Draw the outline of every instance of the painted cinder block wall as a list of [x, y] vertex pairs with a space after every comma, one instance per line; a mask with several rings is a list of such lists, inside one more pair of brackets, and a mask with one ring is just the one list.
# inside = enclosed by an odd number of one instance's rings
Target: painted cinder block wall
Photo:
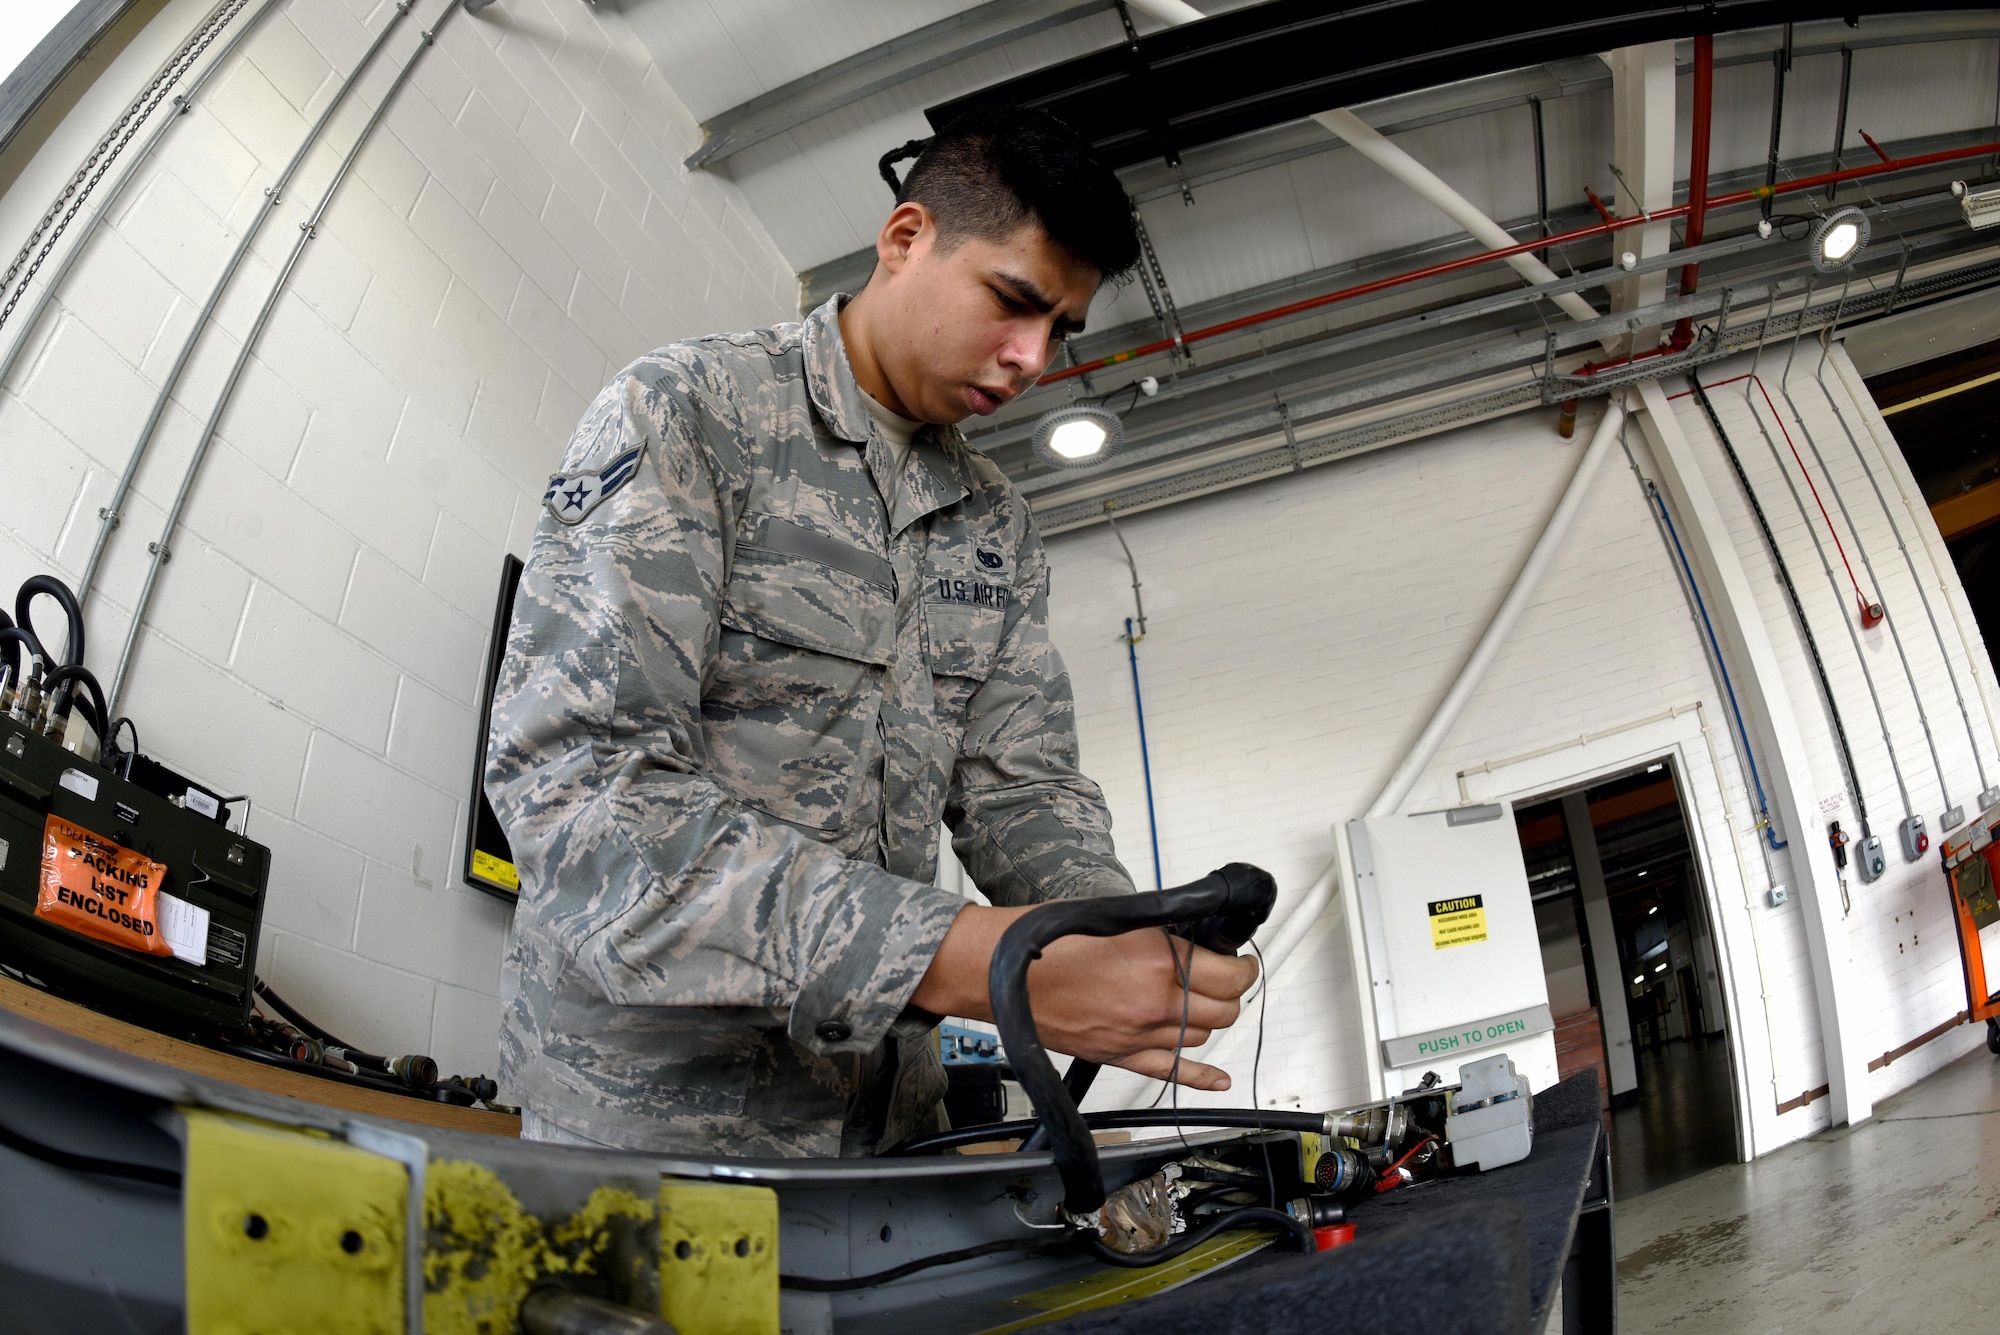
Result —
[[[1279, 877], [1281, 915], [1333, 856], [1331, 826], [1362, 814], [1416, 736], [1505, 593], [1573, 470], [1598, 410], [1588, 407], [1572, 441], [1556, 435], [1553, 409], [1476, 426], [1120, 522], [1143, 578], [1150, 633], [1139, 647], [1165, 883], [1182, 883], [1232, 859], [1258, 862]], [[1676, 567], [1637, 477], [1655, 475], [1641, 429], [1628, 427], [1630, 454], [1608, 459], [1531, 606], [1403, 810], [1420, 812], [1459, 802], [1458, 773], [1699, 702], [1677, 725], [1692, 741], [1678, 752], [1679, 776], [1718, 934], [1742, 1107], [1758, 1154], [1826, 1125], [1824, 1097], [1779, 1114], [1778, 1106], [1827, 1083], [1798, 894], [1774, 909], [1765, 894], [1789, 875], [1766, 860], [1730, 715]], [[1895, 849], [1900, 800], [1858, 662], [1838, 619], [1854, 609], [1831, 589], [1738, 384], [1713, 394], [1796, 580], [1850, 734], [1869, 812], [1890, 850], [1888, 873], [1872, 886], [1849, 874], [1848, 948], [1862, 987], [1867, 1055], [1889, 1052], [1964, 1009], [1961, 975], [1941, 870], [1933, 857], [1909, 864]], [[1992, 670], [1947, 556], [1888, 431], [1838, 346], [1826, 372], [1916, 562], [1913, 572], [1812, 375], [1817, 350], [1808, 344], [1790, 387], [1859, 531], [1826, 499], [1858, 571], [1866, 548], [1903, 637], [1954, 801], [1976, 809], [1977, 773], [1945, 665], [1912, 583], [1926, 580], [1988, 775], [1997, 777]], [[1151, 878], [1132, 689], [1121, 632], [1132, 607], [1125, 561], [1108, 529], [1094, 527], [1052, 537], [1054, 633], [1075, 679], [1085, 766], [1111, 796], [1118, 849], [1142, 884]], [[1326, 1108], [1366, 1098], [1343, 894], [1279, 972], [1269, 997], [1259, 1092], [1267, 1103]], [[1756, 591], [1809, 752], [1812, 782], [1827, 818], [1858, 828], [1811, 666], [1740, 488], [1692, 398], [1674, 401]], [[1943, 804], [1911, 692], [1883, 627], [1863, 639], [1911, 797], [1935, 835]], [[1873, 1072], [1870, 1090], [1881, 1099], [1979, 1043], [1969, 1025]], [[1582, 748], [1534, 762], [1540, 788], [1510, 789], [1508, 768], [1469, 778], [1474, 799], [1546, 791], [1596, 774]], [[1222, 1102], [1246, 1099], [1254, 1050], [1255, 1014], [1213, 1046], [1238, 1083]], [[1828, 484], [1766, 361], [1761, 372], [1824, 493]], [[1138, 1096], [1138, 1082], [1109, 1076], [1094, 1099], [1108, 1107]], [[1706, 383], [1743, 374], [1748, 358], [1705, 369]], [[1698, 717], [1707, 720], [1720, 768], [1699, 741]], [[1824, 828], [1784, 834], [1823, 840]]]
[[[261, 340], [202, 473], [138, 647], [127, 702], [145, 750], [224, 792], [251, 794], [250, 833], [275, 854], [260, 969], [284, 995], [347, 1039], [377, 1052], [430, 1051], [448, 1071], [492, 1071], [505, 907], [459, 882], [476, 722], [475, 695], [503, 552], [524, 553], [544, 485], [583, 406], [613, 370], [649, 347], [693, 334], [783, 320], [796, 297], [795, 279], [728, 182], [680, 170], [700, 134], [617, 9], [556, 0], [506, 0], [477, 16], [455, 16], [362, 153]], [[0, 587], [46, 569], [74, 580], [156, 390], [246, 219], [392, 8], [387, 0], [289, 0], [261, 21], [135, 181], [36, 331], [0, 398]], [[442, 0], [419, 0], [267, 224], [175, 396], [89, 607], [90, 660], [108, 684], [152, 539], [222, 377], [303, 216]], [[0, 197], [0, 235], [16, 246], [95, 140], [209, 9], [209, 0], [170, 0]]]

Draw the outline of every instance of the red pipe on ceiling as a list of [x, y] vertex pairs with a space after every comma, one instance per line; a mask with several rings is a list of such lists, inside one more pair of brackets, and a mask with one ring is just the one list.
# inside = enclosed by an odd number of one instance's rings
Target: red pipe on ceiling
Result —
[[[1699, 247], [1704, 239], [1711, 136], [1713, 76], [1713, 38], [1708, 33], [1693, 38], [1692, 114], [1688, 209], [1684, 248]], [[1696, 292], [1699, 264], [1690, 263], [1683, 266], [1680, 283], [1683, 296]], [[1686, 347], [1693, 339], [1692, 317], [1684, 317], [1676, 324], [1672, 337], [1676, 345]]]
[[[1597, 223], [1565, 233], [1463, 257], [1327, 293], [1201, 328], [1184, 334], [1181, 342], [1190, 344], [1436, 276], [1462, 271], [1517, 255], [1600, 236], [1632, 226], [1639, 220], [1622, 218], [1614, 224]], [[1852, 180], [2000, 153], [2000, 141], [1946, 150], [1800, 178], [1712, 197], [1705, 202], [1711, 212], [1777, 195], [1814, 189], [1834, 182]], [[1163, 339], [1043, 375], [1037, 384], [1051, 384], [1174, 348], [1175, 339]], [[1687, 216], [1690, 205], [1682, 204], [1651, 212], [1648, 222]]]

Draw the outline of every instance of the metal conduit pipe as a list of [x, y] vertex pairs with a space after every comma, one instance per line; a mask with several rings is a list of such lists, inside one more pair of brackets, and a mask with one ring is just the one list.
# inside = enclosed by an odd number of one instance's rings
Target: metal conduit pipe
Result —
[[[1897, 753], [1894, 738], [1864, 649], [1858, 632], [1849, 618], [1843, 615], [1841, 620], [1847, 631], [1883, 737], [1885, 751], [1898, 791], [1906, 823], [1917, 816]], [[1780, 375], [1781, 396], [1785, 398], [1794, 420], [1812, 447], [1810, 432], [1789, 392], [1787, 384], [1803, 328], [1801, 323], [1801, 328], [1795, 329], [1784, 368]], [[1840, 597], [1839, 582], [1815, 529], [1810, 522], [1810, 513], [1805, 509], [1796, 487], [1791, 480], [1789, 472], [1784, 472], [1785, 479], [1802, 516], [1807, 520], [1807, 531], [1812, 535], [1814, 544], [1836, 598]], [[1774, 420], [1779, 418], [1775, 405], [1769, 401], [1768, 392], [1758, 380], [1759, 391], [1765, 398]], [[1792, 452], [1810, 490], [1812, 479], [1794, 448]], [[1830, 535], [1838, 548], [1838, 535], [1821, 505], [1822, 518], [1826, 518]], [[1786, 435], [1788, 448], [1791, 445], [1788, 431], [1779, 419], [1780, 429]], [[1876, 607], [1880, 607], [1879, 584], [1876, 588]], [[1884, 621], [1888, 618], [1885, 610], [1878, 613]], [[1829, 489], [1834, 490], [1830, 474], [1828, 480]], [[1929, 732], [1927, 718], [1924, 725], [1927, 737]], [[1814, 456], [1819, 457], [1817, 448], [1813, 445]], [[1844, 517], [1846, 513], [1844, 503], [1841, 507]], [[1859, 536], [1857, 531], [1856, 542], [1859, 547]], [[1849, 570], [1850, 583], [1854, 578]], [[1782, 459], [1778, 464], [1783, 471]], [[1841, 555], [1845, 562], [1845, 554], [1842, 550]], [[1774, 444], [1773, 455], [1777, 458]], [[1767, 444], [1770, 438], [1766, 432]]]
[[[299, 237], [271, 287], [236, 356], [195, 446], [157, 540], [149, 545], [151, 558], [116, 667], [110, 692], [110, 707], [115, 715], [144, 618], [164, 566], [171, 555], [170, 544], [209, 447], [238, 382], [277, 303], [339, 189], [362, 150], [444, 26], [468, 0], [448, 0], [434, 25], [421, 33], [421, 39], [348, 149], [308, 219], [300, 225]], [[398, 19], [408, 12], [414, 0], [407, 0], [398, 8]]]
[[[409, 12], [415, 0], [400, 0], [391, 16], [308, 131], [275, 182], [265, 190], [266, 204], [252, 216], [185, 338], [173, 364], [162, 383], [111, 498], [99, 511], [100, 527], [76, 590], [79, 599], [87, 602], [112, 533], [119, 525], [124, 505], [170, 399], [219, 303], [266, 221], [281, 203], [286, 187], [390, 37]], [[120, 691], [114, 680], [112, 695], [114, 708]]]
[[175, 113], [158, 125], [113, 185], [108, 189], [83, 229], [39, 291], [37, 297], [19, 323], [17, 337], [0, 358], [0, 384], [4, 384], [29, 343], [40, 320], [98, 230], [106, 223], [117, 201], [138, 176], [140, 169], [182, 118], [193, 110], [195, 97], [254, 29], [284, 0], [267, 0], [237, 28], [186, 89], [174, 98]]
[[[1428, 279], [1475, 268], [1523, 254], [1612, 234], [1635, 225], [1636, 220], [1616, 219], [1445, 261], [1264, 310], [1186, 332], [1180, 342], [1192, 344]], [[2000, 141], [1883, 161], [1711, 197], [1706, 204], [1710, 213], [1783, 194], [1814, 190], [1834, 183], [1913, 170], [2000, 153]], [[1046, 373], [1036, 384], [1047, 385], [1163, 352], [1176, 347], [1174, 339], [1163, 339]], [[1690, 210], [1685, 203], [1650, 212], [1649, 219], [1655, 222], [1685, 217]]]
[[[1346, 108], [1316, 114], [1313, 119], [1412, 190], [1485, 245], [1496, 250], [1513, 248], [1516, 238], [1422, 164]], [[1508, 254], [1503, 260], [1532, 285], [1557, 281], [1559, 276], [1531, 252]], [[1553, 303], [1576, 320], [1592, 320], [1601, 314], [1589, 302], [1574, 292], [1557, 294]]]
[[1965, 730], [1980, 783], [1979, 803], [1982, 809], [2000, 799], [1989, 782], [1977, 738], [1951, 658], [1920, 573], [1893, 512], [1844, 412], [1825, 382], [1824, 373], [1831, 339], [1823, 350], [1816, 377], [1820, 389], [1840, 424], [1893, 533], [1913, 580], [1951, 684]]
[[[1950, 831], [1964, 822], [1964, 812], [1952, 803], [1945, 769], [1939, 756], [1927, 709], [1900, 634], [1897, 618], [1888, 607], [1881, 580], [1874, 568], [1868, 547], [1810, 427], [1789, 391], [1789, 374], [1781, 384], [1783, 394], [1822, 473], [1854, 540], [1858, 552], [1883, 611], [1883, 618], [1912, 697], [1939, 785], [1943, 808], [1938, 828]], [[1841, 292], [1833, 323], [1821, 334], [1824, 341], [1835, 334], [1851, 280], [1851, 270]], [[1819, 386], [1825, 394], [1823, 380]], [[1830, 407], [1833, 399], [1827, 394]]]

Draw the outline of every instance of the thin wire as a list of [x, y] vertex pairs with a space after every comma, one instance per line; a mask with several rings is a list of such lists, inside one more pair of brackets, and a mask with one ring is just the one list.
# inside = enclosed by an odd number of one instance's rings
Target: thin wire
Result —
[[1169, 1078], [1176, 1132], [1184, 1149], [1189, 1153], [1193, 1152], [1180, 1120], [1181, 1112], [1178, 1099], [1179, 1082], [1178, 1078], [1188, 1025], [1191, 994], [1191, 958], [1193, 945], [1190, 941], [1189, 958], [1184, 961], [1175, 943], [1175, 938], [1166, 928], [1162, 928], [1182, 984], [1183, 1002], [1179, 1033], [1176, 1041], [1174, 1061]]
[[[1259, 1093], [1259, 1079], [1267, 1013], [1269, 987], [1259, 988], [1259, 1017], [1251, 1083], [1251, 1104], [1253, 1111], [1261, 1114], [1261, 1101]], [[1264, 1130], [1260, 1117], [1257, 1129], [1260, 1134], [1260, 1143], [1267, 1182], [1268, 1197], [1274, 1208], [1277, 1204], [1274, 1169], [1271, 1162], [1268, 1141], [1261, 1136]], [[1249, 944], [1259, 964], [1259, 978], [1264, 976], [1265, 965], [1261, 948], [1253, 939]]]

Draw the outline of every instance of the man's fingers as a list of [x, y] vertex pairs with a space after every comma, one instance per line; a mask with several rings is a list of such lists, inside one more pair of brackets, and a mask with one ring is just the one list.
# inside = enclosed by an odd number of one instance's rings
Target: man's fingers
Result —
[[1226, 1091], [1232, 1085], [1228, 1073], [1218, 1067], [1181, 1057], [1176, 1071], [1173, 1050], [1164, 1048], [1154, 1048], [1135, 1053], [1114, 1064], [1161, 1081], [1172, 1079], [1185, 1086], [1215, 1092]]
[[1248, 991], [1258, 977], [1258, 963], [1253, 955], [1230, 956], [1218, 954], [1200, 947], [1190, 947], [1188, 987], [1190, 991], [1204, 996], [1234, 1001]]
[[1170, 1025], [1157, 1027], [1141, 1035], [1139, 1039], [1142, 1050], [1156, 1048], [1170, 1051], [1178, 1046], [1186, 1050], [1196, 1049], [1207, 1043], [1213, 1032], [1210, 1028], [1188, 1026], [1183, 1039], [1179, 1023]]

